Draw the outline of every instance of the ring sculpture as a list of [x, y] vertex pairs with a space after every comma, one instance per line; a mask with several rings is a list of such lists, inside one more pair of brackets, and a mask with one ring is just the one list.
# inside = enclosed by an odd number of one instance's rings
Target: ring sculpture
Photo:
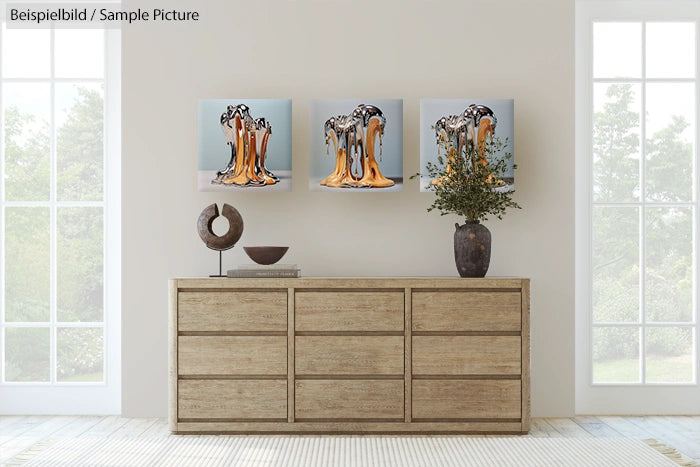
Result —
[[272, 132], [272, 126], [262, 117], [254, 120], [250, 114], [250, 108], [243, 103], [235, 106], [229, 105], [226, 112], [221, 115], [220, 122], [224, 134], [231, 152], [229, 162], [225, 168], [217, 172], [217, 177], [210, 182], [214, 184], [244, 186], [264, 186], [279, 183], [279, 178], [266, 168], [265, 161], [268, 143]]
[[326, 153], [329, 153], [330, 143], [333, 142], [336, 159], [336, 164], [332, 173], [319, 183], [320, 185], [337, 188], [351, 188], [355, 187], [370, 188], [386, 188], [394, 185], [394, 181], [387, 178], [382, 175], [375, 157], [375, 141], [379, 135], [379, 153], [381, 162], [382, 150], [382, 141], [386, 120], [382, 112], [377, 106], [361, 104], [349, 115], [339, 115], [328, 119], [324, 125], [324, 131], [326, 143]]
[[[445, 145], [447, 158], [446, 173], [452, 172], [451, 164], [455, 162], [455, 157], [460, 157], [464, 154], [471, 159], [472, 168], [476, 171], [477, 163], [483, 166], [488, 165], [486, 154], [486, 142], [488, 137], [492, 137], [496, 129], [497, 119], [490, 108], [484, 105], [472, 104], [461, 114], [442, 117], [435, 123], [435, 133], [439, 156], [441, 143]], [[495, 180], [494, 174], [490, 174], [488, 179], [496, 186], [502, 186], [506, 184], [503, 180]], [[442, 176], [431, 181], [431, 185], [439, 186], [443, 183]], [[469, 154], [476, 148], [475, 153], [470, 158]]]
[[219, 251], [219, 275], [213, 275], [210, 277], [225, 277], [222, 273], [222, 251], [232, 248], [242, 235], [243, 229], [243, 220], [239, 212], [235, 208], [225, 203], [220, 214], [228, 220], [229, 225], [228, 230], [224, 235], [218, 236], [213, 231], [213, 222], [219, 215], [218, 206], [214, 203], [205, 208], [201, 213], [197, 222], [198, 232], [200, 237], [207, 247], [213, 250]]

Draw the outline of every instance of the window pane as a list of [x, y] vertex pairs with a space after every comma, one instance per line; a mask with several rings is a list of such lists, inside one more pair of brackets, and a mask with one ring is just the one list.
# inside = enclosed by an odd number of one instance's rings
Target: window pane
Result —
[[50, 336], [48, 328], [7, 327], [5, 331], [5, 380], [9, 382], [46, 382], [50, 380]]
[[639, 322], [639, 309], [639, 212], [638, 207], [593, 207], [593, 314], [594, 322]]
[[641, 77], [642, 64], [641, 29], [641, 23], [593, 23], [593, 78]]
[[4, 83], [3, 88], [3, 123], [5, 142], [5, 196], [7, 201], [48, 201], [50, 194], [50, 88], [48, 84], [30, 83]]
[[32, 322], [49, 320], [50, 301], [50, 270], [49, 209], [41, 207], [6, 207], [4, 240], [5, 244], [5, 315], [6, 321]]
[[693, 382], [693, 346], [692, 329], [675, 327], [655, 327], [646, 329], [646, 381], [657, 383], [670, 383]]
[[636, 383], [640, 381], [639, 337], [640, 339], [639, 328], [605, 327], [595, 327], [593, 331], [593, 383]]
[[691, 78], [695, 76], [695, 23], [675, 23], [671, 22], [653, 23], [646, 24], [646, 74], [648, 78]]
[[639, 197], [639, 176], [641, 112], [640, 85], [624, 84], [599, 84], [594, 85], [593, 169], [593, 182], [594, 198], [595, 202], [613, 202], [636, 201]]
[[57, 381], [62, 382], [98, 382], [103, 381], [103, 328], [58, 328], [57, 333]]
[[692, 260], [693, 254], [692, 233], [693, 217], [692, 208], [646, 208], [646, 259], [645, 284], [646, 320], [650, 322], [687, 322], [692, 320], [693, 271]]
[[48, 78], [50, 74], [50, 29], [7, 29], [3, 21], [2, 30], [2, 75], [6, 78]]
[[103, 322], [103, 209], [99, 207], [65, 207], [57, 209], [57, 312], [58, 320], [64, 322], [74, 321], [91, 322]]
[[648, 83], [646, 87], [646, 132], [647, 136], [646, 155], [646, 194], [649, 201], [691, 201], [693, 189], [693, 163], [695, 124], [695, 98], [694, 85], [690, 83]]
[[55, 73], [57, 78], [102, 78], [104, 74], [104, 30], [100, 29], [55, 29]]
[[57, 197], [59, 201], [102, 201], [103, 183], [103, 93], [101, 85], [92, 85], [56, 84], [57, 168]]

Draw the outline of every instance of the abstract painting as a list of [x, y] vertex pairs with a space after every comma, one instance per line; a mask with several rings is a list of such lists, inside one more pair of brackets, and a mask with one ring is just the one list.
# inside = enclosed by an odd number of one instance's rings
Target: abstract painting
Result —
[[292, 137], [291, 99], [205, 99], [199, 101], [199, 134], [198, 185], [199, 191], [230, 191], [234, 190], [291, 191]]
[[364, 192], [401, 191], [403, 182], [403, 101], [399, 99], [325, 99], [311, 101], [310, 110], [310, 126], [311, 130], [310, 151], [310, 176], [309, 187], [310, 191]]
[[[510, 99], [423, 99], [420, 103], [420, 167], [421, 171], [420, 184], [420, 191], [430, 191], [431, 185], [435, 185], [440, 180], [433, 180], [423, 173], [428, 162], [437, 163], [441, 155], [449, 169], [449, 158], [454, 157], [467, 157], [472, 159], [465, 162], [473, 164], [493, 163], [498, 159], [504, 160], [506, 167], [505, 173], [494, 182], [495, 189], [501, 191], [514, 191], [514, 162], [513, 155], [514, 123], [514, 101]], [[486, 147], [499, 147], [499, 152], [490, 154]], [[492, 140], [498, 140], [498, 145], [488, 146]], [[494, 159], [487, 161], [487, 154]]]

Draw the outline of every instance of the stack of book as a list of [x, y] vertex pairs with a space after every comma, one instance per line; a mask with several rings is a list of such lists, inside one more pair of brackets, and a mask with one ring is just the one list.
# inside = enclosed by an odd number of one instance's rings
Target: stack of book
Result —
[[269, 265], [248, 264], [244, 265], [240, 265], [237, 269], [228, 270], [226, 275], [230, 278], [296, 278], [301, 276], [300, 271], [296, 264], [275, 264]]

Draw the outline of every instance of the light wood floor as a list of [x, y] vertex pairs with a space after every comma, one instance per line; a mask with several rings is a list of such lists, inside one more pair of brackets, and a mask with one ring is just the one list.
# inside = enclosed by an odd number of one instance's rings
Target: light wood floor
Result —
[[[700, 416], [658, 416], [632, 417], [601, 416], [597, 417], [553, 418], [532, 419], [532, 428], [528, 437], [620, 437], [645, 439], [651, 438], [673, 447], [686, 456], [700, 463]], [[172, 436], [168, 430], [166, 422], [162, 419], [126, 418], [112, 416], [0, 416], [0, 464], [41, 440], [52, 437], [110, 437], [114, 438], [135, 437], [163, 437]]]

